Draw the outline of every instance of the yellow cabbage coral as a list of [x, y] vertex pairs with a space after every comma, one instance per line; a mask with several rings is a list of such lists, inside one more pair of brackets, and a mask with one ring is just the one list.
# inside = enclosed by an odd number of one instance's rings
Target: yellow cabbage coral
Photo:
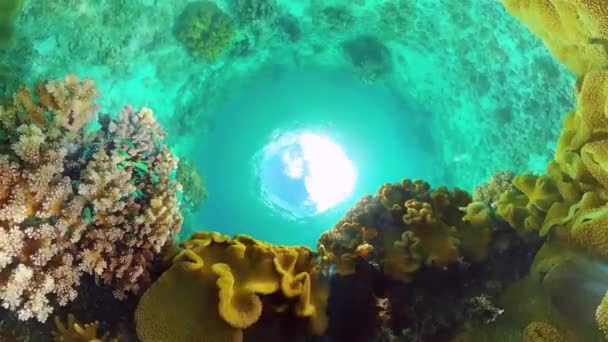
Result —
[[608, 3], [604, 0], [533, 0], [501, 0], [508, 12], [515, 16], [528, 26], [531, 31], [542, 39], [549, 50], [565, 65], [577, 75], [582, 75], [590, 71], [606, 67], [608, 63], [608, 56], [604, 45], [608, 35]]
[[184, 249], [174, 258], [173, 265], [144, 294], [138, 306], [136, 316], [138, 334], [143, 341], [242, 341], [243, 331], [256, 323], [265, 308], [262, 296], [274, 294], [282, 296], [285, 303], [292, 308], [295, 316], [309, 319], [311, 332], [322, 335], [327, 325], [325, 310], [328, 291], [312, 252], [304, 247], [293, 247], [275, 246], [241, 235], [232, 238], [216, 233], [201, 232], [195, 234], [183, 244]]

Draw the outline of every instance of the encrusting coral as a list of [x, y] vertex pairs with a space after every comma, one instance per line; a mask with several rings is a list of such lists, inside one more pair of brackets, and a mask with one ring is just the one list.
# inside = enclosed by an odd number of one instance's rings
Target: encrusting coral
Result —
[[231, 44], [234, 33], [234, 25], [231, 18], [218, 7], [215, 2], [207, 1], [196, 1], [188, 4], [180, 15], [176, 20], [174, 31], [175, 36], [179, 42], [183, 44], [190, 54], [194, 58], [203, 60], [209, 62], [216, 60], [220, 55]]
[[328, 291], [314, 255], [308, 248], [275, 246], [258, 241], [243, 235], [238, 235], [233, 238], [217, 233], [198, 232], [182, 244], [183, 250], [174, 257], [173, 264], [144, 294], [139, 303], [136, 314], [137, 331], [141, 341], [242, 341], [244, 330], [256, 324], [265, 310], [269, 310], [308, 319], [311, 333], [322, 334], [327, 326], [325, 308]]
[[149, 279], [149, 265], [180, 228], [182, 223], [176, 192], [181, 187], [171, 176], [178, 162], [162, 142], [163, 135], [150, 110], [145, 108], [137, 112], [127, 106], [115, 121], [106, 116], [100, 116], [101, 129], [87, 132], [86, 127], [96, 116], [98, 106], [94, 102], [98, 95], [95, 83], [89, 79], [80, 80], [73, 74], [62, 80], [38, 83], [36, 97], [25, 87], [14, 94], [13, 103], [0, 108], [0, 249], [0, 299], [3, 307], [17, 313], [20, 320], [34, 318], [44, 322], [56, 306], [63, 306], [76, 298], [81, 276], [85, 273], [93, 274], [114, 288], [116, 298], [123, 298], [128, 293], [136, 293]]
[[[480, 202], [471, 203], [471, 199], [467, 193], [458, 189], [450, 192], [444, 187], [432, 191], [429, 184], [419, 180], [411, 181], [406, 179], [400, 184], [385, 184], [380, 188], [375, 196], [366, 196], [359, 201], [332, 230], [323, 233], [318, 242], [318, 248], [325, 262], [336, 265], [336, 272], [341, 275], [354, 274], [356, 261], [360, 257], [378, 264], [384, 273], [395, 279], [408, 282], [421, 267], [443, 268], [452, 264], [457, 264], [465, 259], [472, 263], [483, 260], [488, 253], [489, 243], [491, 236], [491, 216], [488, 206]], [[374, 249], [362, 256], [360, 251], [361, 246], [371, 245]]]

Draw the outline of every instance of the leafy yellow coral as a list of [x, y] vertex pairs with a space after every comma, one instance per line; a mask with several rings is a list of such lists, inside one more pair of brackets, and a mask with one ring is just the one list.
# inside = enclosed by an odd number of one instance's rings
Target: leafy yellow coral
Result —
[[531, 31], [542, 39], [549, 50], [565, 65], [577, 75], [582, 75], [590, 71], [605, 67], [608, 62], [608, 52], [605, 46], [608, 35], [608, 3], [604, 0], [579, 0], [575, 1], [565, 0], [501, 0], [508, 12], [515, 16], [528, 26]]
[[[144, 341], [242, 341], [243, 330], [256, 324], [265, 308], [262, 296], [274, 294], [282, 296], [285, 303], [293, 307], [293, 315], [308, 319], [313, 333], [322, 334], [327, 325], [325, 310], [328, 291], [312, 252], [304, 247], [273, 246], [240, 234], [231, 239], [221, 234], [202, 232], [195, 234], [183, 244], [184, 249], [174, 258], [173, 265], [145, 293], [139, 303], [136, 315], [138, 335]], [[166, 319], [173, 316], [177, 319]]]
[[119, 340], [109, 337], [107, 333], [102, 336], [98, 336], [99, 322], [95, 321], [96, 322], [82, 324], [78, 322], [73, 314], [68, 314], [66, 324], [57, 316], [55, 316], [55, 329], [52, 333], [54, 342], [115, 342]]
[[219, 8], [214, 2], [208, 1], [196, 1], [188, 4], [178, 18], [175, 24], [174, 33], [176, 37], [187, 49], [190, 54], [195, 58], [210, 62], [218, 58], [221, 53], [230, 45], [234, 32], [233, 22], [230, 17]]

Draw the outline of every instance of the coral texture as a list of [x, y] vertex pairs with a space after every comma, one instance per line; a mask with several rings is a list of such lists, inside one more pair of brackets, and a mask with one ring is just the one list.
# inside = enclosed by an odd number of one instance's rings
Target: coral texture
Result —
[[88, 79], [80, 80], [73, 74], [62, 80], [38, 83], [36, 98], [25, 87], [16, 93], [11, 105], [0, 107], [0, 252], [0, 299], [3, 307], [16, 312], [22, 321], [33, 317], [44, 322], [56, 306], [64, 306], [77, 296], [77, 287], [83, 273], [93, 274], [114, 288], [116, 297], [123, 298], [127, 292], [137, 292], [149, 279], [148, 269], [152, 260], [180, 228], [182, 223], [176, 193], [180, 185], [170, 177], [178, 162], [160, 141], [162, 135], [151, 111], [147, 108], [137, 112], [127, 106], [115, 121], [102, 115], [100, 130], [87, 133], [86, 126], [96, 115], [98, 107], [94, 102], [98, 95], [94, 81]]
[[234, 28], [231, 18], [220, 9], [214, 2], [208, 1], [197, 1], [188, 4], [176, 21], [174, 29], [174, 33], [178, 41], [180, 41], [194, 58], [203, 60], [209, 62], [214, 61], [231, 43], [234, 32]]
[[578, 76], [583, 75], [587, 72], [608, 66], [608, 20], [608, 4], [603, 0], [579, 0], [575, 1], [561, 0], [545, 0], [539, 1], [517, 0], [501, 0], [507, 10], [527, 25], [530, 30], [541, 38], [549, 50], [565, 65]]
[[[386, 184], [380, 187], [376, 195], [363, 197], [332, 230], [323, 233], [318, 242], [318, 248], [325, 261], [336, 265], [337, 274], [346, 275], [354, 273], [356, 261], [359, 257], [377, 263], [386, 274], [395, 279], [407, 282], [421, 267], [443, 268], [449, 265], [461, 262], [463, 257], [471, 261], [482, 261], [487, 254], [491, 233], [489, 207], [479, 202], [472, 203], [468, 194], [458, 189], [450, 192], [444, 187], [432, 191], [429, 184], [419, 180], [411, 181], [406, 179], [400, 184]], [[361, 253], [362, 249], [370, 252]], [[370, 244], [374, 249], [365, 246]]]
[[[214, 341], [242, 341], [243, 330], [253, 326], [260, 318], [264, 310], [288, 313], [308, 320], [311, 333], [322, 334], [327, 326], [325, 308], [328, 291], [312, 252], [304, 247], [287, 247], [270, 245], [242, 235], [233, 238], [217, 233], [199, 232], [182, 244], [184, 248], [173, 260], [173, 265], [143, 294], [136, 313], [138, 335], [142, 341], [193, 341], [197, 340]], [[267, 303], [265, 298], [271, 295], [275, 298]]]

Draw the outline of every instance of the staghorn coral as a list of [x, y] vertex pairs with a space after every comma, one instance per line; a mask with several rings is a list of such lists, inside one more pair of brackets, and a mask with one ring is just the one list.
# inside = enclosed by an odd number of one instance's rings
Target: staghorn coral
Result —
[[159, 140], [157, 127], [151, 112], [145, 109], [139, 112], [126, 108], [117, 121], [103, 121], [101, 130], [87, 134], [84, 128], [96, 113], [97, 107], [93, 102], [98, 94], [93, 81], [89, 79], [80, 80], [73, 74], [60, 81], [48, 81], [38, 84], [36, 98], [25, 87], [14, 95], [13, 103], [0, 109], [0, 169], [3, 176], [0, 183], [0, 299], [3, 307], [15, 312], [20, 320], [34, 318], [44, 322], [56, 306], [63, 306], [74, 299], [83, 273], [97, 274], [106, 283], [114, 287], [116, 297], [123, 298], [127, 292], [136, 292], [149, 278], [148, 269], [151, 262], [182, 225], [176, 192], [181, 186], [170, 177], [178, 162]]
[[529, 1], [525, 0], [501, 0], [507, 11], [522, 21], [535, 34], [541, 38], [549, 50], [565, 65], [573, 72], [579, 76], [591, 71], [603, 68], [608, 64], [608, 55], [602, 44], [597, 44], [598, 40], [608, 39], [608, 4], [603, 0], [580, 0], [576, 1], [558, 0]]
[[[405, 180], [400, 184], [384, 184], [374, 197], [370, 196], [363, 197], [332, 230], [323, 233], [318, 242], [318, 249], [325, 260], [336, 265], [336, 269], [339, 274], [345, 275], [354, 273], [358, 250], [369, 243], [374, 249], [365, 258], [377, 263], [386, 274], [395, 279], [407, 282], [421, 267], [441, 268], [461, 262], [461, 257], [466, 256], [469, 261], [482, 261], [487, 254], [491, 232], [490, 227], [491, 217], [482, 203], [471, 203], [469, 195], [459, 189], [449, 192], [445, 187], [431, 191], [429, 184], [419, 180], [414, 181]], [[459, 209], [464, 207], [465, 214]]]
[[95, 321], [96, 322], [82, 324], [78, 322], [73, 314], [68, 314], [65, 324], [58, 316], [55, 316], [55, 329], [53, 332], [53, 341], [58, 342], [117, 342], [119, 339], [111, 338], [107, 333], [102, 336], [98, 336], [99, 322]]
[[211, 62], [217, 59], [224, 50], [226, 50], [231, 43], [234, 33], [234, 29], [232, 19], [219, 8], [214, 2], [208, 1], [197, 1], [188, 4], [177, 19], [174, 28], [174, 34], [178, 41], [185, 46], [191, 56], [207, 62]]
[[[265, 309], [277, 312], [293, 312], [294, 316], [308, 319], [311, 332], [321, 335], [326, 328], [325, 305], [328, 291], [312, 252], [304, 247], [273, 246], [239, 234], [233, 238], [216, 233], [199, 232], [182, 243], [183, 249], [173, 260], [173, 264], [144, 294], [139, 303], [136, 314], [138, 335], [142, 341], [189, 341], [200, 340], [211, 341], [242, 341], [243, 330], [255, 325]], [[274, 301], [266, 302], [266, 297], [272, 295], [276, 297]], [[165, 319], [160, 317], [170, 317], [176, 319]]]

